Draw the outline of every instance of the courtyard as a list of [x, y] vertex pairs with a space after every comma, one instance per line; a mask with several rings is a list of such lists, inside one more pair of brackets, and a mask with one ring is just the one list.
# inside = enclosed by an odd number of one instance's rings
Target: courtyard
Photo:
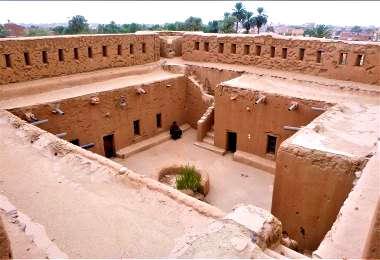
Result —
[[165, 142], [146, 150], [133, 155], [125, 159], [115, 158], [114, 160], [126, 166], [137, 173], [156, 179], [160, 170], [168, 166], [186, 164], [193, 165], [198, 169], [208, 173], [210, 180], [210, 189], [209, 194], [205, 198], [208, 203], [221, 209], [226, 212], [230, 211], [236, 204], [242, 203], [251, 204], [265, 209], [270, 211], [271, 205], [274, 176], [266, 172], [232, 160], [232, 154], [229, 153], [223, 156], [198, 147], [192, 144], [196, 141], [196, 129], [190, 129], [184, 133], [182, 138], [176, 141], [172, 140]]

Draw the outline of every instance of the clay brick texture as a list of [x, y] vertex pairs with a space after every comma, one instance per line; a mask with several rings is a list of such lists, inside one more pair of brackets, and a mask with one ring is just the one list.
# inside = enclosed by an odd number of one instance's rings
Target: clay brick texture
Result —
[[104, 35], [86, 35], [43, 37], [39, 37], [4, 39], [0, 39], [0, 84], [4, 84], [24, 81], [41, 78], [84, 72], [107, 68], [136, 65], [153, 62], [159, 60], [160, 52], [160, 40], [157, 33], [138, 33], [136, 34]]
[[335, 79], [352, 81], [380, 85], [380, 43], [374, 43], [346, 42], [312, 38], [295, 38], [278, 36], [264, 35], [255, 36], [251, 35], [233, 35], [190, 33], [185, 33], [182, 43], [182, 54], [184, 60], [211, 62], [236, 63], [248, 65], [253, 65], [264, 68], [298, 72]]

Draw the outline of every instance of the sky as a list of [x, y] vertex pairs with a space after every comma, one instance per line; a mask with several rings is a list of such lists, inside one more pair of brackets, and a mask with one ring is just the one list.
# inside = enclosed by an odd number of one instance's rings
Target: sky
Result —
[[[114, 20], [117, 24], [130, 23], [161, 24], [167, 22], [183, 21], [190, 16], [196, 16], [202, 18], [203, 23], [213, 20], [222, 19], [224, 12], [230, 12], [236, 2], [230, 1], [117, 1], [0, 1], [0, 23], [5, 23], [8, 19], [12, 22], [36, 24], [49, 23], [65, 23], [73, 16], [79, 14], [85, 16], [89, 23], [108, 23]], [[312, 22], [316, 23], [343, 26], [350, 26], [357, 25], [361, 26], [374, 25], [380, 27], [380, 1], [242, 1], [248, 10], [255, 10], [259, 6], [264, 8], [269, 17], [269, 22], [275, 24], [279, 23], [297, 25]]]

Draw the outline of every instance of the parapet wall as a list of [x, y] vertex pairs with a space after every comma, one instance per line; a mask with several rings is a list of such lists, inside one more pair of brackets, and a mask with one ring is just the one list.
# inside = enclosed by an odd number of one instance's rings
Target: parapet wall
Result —
[[0, 84], [4, 84], [42, 78], [90, 71], [107, 68], [136, 65], [152, 62], [159, 60], [160, 54], [160, 40], [158, 34], [154, 33], [137, 33], [135, 34], [97, 35], [78, 35], [46, 37], [39, 37], [3, 39], [0, 40]]
[[265, 68], [299, 72], [314, 75], [335, 79], [367, 83], [380, 85], [380, 44], [368, 42], [347, 42], [313, 38], [299, 37], [290, 37], [267, 35], [238, 35], [195, 33], [185, 33], [183, 37], [182, 48], [183, 59], [188, 60], [211, 62], [234, 63], [249, 65], [253, 65]]

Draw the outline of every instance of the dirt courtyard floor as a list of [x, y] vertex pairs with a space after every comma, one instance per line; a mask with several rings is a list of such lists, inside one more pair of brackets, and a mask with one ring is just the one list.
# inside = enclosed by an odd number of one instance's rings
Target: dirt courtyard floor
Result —
[[170, 140], [147, 150], [133, 155], [125, 159], [116, 158], [115, 161], [123, 164], [135, 172], [157, 179], [158, 173], [162, 168], [175, 164], [188, 164], [196, 166], [200, 170], [205, 171], [209, 174], [210, 184], [210, 191], [206, 198], [207, 202], [227, 212], [231, 210], [234, 205], [241, 203], [248, 203], [265, 209], [270, 211], [271, 205], [274, 175], [232, 160], [232, 154], [220, 155], [193, 145], [196, 140], [196, 130], [190, 129], [184, 133], [183, 137], [176, 141]]

